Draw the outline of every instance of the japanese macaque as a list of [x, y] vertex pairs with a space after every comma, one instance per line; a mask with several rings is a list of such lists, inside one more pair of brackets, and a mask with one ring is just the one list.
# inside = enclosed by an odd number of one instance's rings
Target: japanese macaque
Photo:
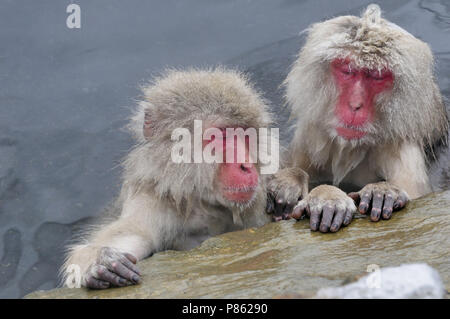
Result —
[[[81, 276], [81, 285], [98, 289], [140, 283], [141, 274], [135, 263], [157, 252], [170, 249], [183, 250], [193, 248], [209, 237], [230, 231], [263, 225], [271, 220], [266, 211], [266, 197], [265, 176], [258, 171], [264, 166], [250, 157], [248, 137], [228, 136], [228, 128], [242, 129], [268, 127], [271, 123], [271, 116], [265, 101], [240, 72], [218, 68], [214, 70], [171, 71], [143, 89], [144, 98], [139, 104], [129, 126], [138, 143], [125, 159], [122, 189], [113, 209], [118, 211], [119, 217], [94, 229], [79, 243], [70, 247], [66, 261], [62, 268], [66, 285], [73, 285], [75, 279], [71, 272], [76, 270]], [[196, 130], [194, 122], [202, 120], [204, 133], [200, 142], [200, 151], [216, 146], [215, 152], [224, 158], [223, 162], [190, 162], [196, 155], [187, 150], [187, 162], [174, 161], [172, 156], [180, 156], [180, 150], [172, 147], [186, 135], [175, 136], [174, 132], [178, 131], [188, 135]], [[226, 155], [238, 153], [239, 147], [245, 150], [245, 158], [242, 162], [225, 160]], [[206, 130], [212, 128], [218, 129], [207, 137]], [[278, 142], [269, 138], [267, 144]]]
[[[369, 216], [371, 220], [390, 219], [393, 211], [403, 208], [410, 199], [414, 199], [432, 191], [426, 170], [435, 155], [434, 146], [447, 143], [448, 121], [442, 97], [433, 74], [433, 56], [429, 46], [398, 26], [382, 18], [378, 5], [370, 5], [361, 17], [343, 16], [312, 25], [309, 30], [306, 42], [285, 81], [287, 103], [291, 109], [291, 117], [294, 121], [295, 133], [289, 149], [287, 168], [281, 170], [268, 186], [269, 194], [274, 201], [267, 207], [277, 220], [292, 217], [299, 219], [306, 215], [310, 216], [310, 227], [312, 231], [336, 232], [344, 225], [349, 225], [356, 210]], [[307, 179], [299, 168], [304, 169], [309, 176], [313, 188], [308, 195]], [[357, 191], [348, 194], [343, 191]]]

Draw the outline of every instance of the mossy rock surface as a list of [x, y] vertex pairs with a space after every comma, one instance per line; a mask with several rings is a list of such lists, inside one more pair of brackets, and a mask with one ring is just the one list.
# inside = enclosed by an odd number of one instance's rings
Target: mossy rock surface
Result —
[[139, 266], [143, 274], [142, 285], [104, 290], [71, 289], [67, 288], [35, 292], [26, 296], [28, 298], [270, 298], [282, 295], [311, 296], [320, 288], [340, 285], [345, 281], [365, 273], [369, 265], [377, 265], [381, 267], [396, 266], [407, 263], [425, 262], [439, 271], [448, 292], [450, 288], [450, 191], [428, 195], [410, 203], [406, 209], [395, 213], [391, 220], [374, 223], [365, 218], [357, 218], [347, 227], [334, 234], [323, 234], [309, 231], [308, 220], [296, 221], [292, 220], [269, 224], [259, 229], [250, 229], [226, 234], [207, 240], [199, 247], [190, 251], [165, 251], [140, 262]]

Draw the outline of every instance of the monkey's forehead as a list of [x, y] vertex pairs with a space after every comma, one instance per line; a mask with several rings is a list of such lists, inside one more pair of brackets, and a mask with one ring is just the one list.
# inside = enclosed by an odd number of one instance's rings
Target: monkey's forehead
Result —
[[420, 59], [425, 64], [431, 66], [432, 62], [432, 55], [428, 45], [412, 35], [399, 26], [393, 23], [381, 18], [375, 22], [368, 22], [367, 19], [354, 16], [341, 16], [313, 25], [310, 30], [308, 41], [315, 46], [314, 51], [319, 56], [325, 61], [330, 61], [336, 57], [350, 59], [356, 66], [373, 69], [391, 68], [396, 69], [403, 64]]
[[146, 113], [150, 119], [161, 121], [191, 122], [192, 118], [200, 120], [213, 120], [218, 117], [224, 122], [232, 124], [249, 123], [255, 123], [264, 126], [271, 122], [271, 117], [267, 103], [260, 93], [255, 89], [244, 75], [236, 71], [222, 68], [213, 70], [198, 70], [170, 71], [150, 85], [143, 88], [144, 99], [140, 106], [142, 111]]

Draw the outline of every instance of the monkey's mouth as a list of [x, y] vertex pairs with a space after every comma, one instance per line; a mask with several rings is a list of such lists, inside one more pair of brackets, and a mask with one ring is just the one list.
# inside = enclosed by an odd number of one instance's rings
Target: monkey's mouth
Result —
[[241, 203], [247, 202], [252, 200], [256, 190], [257, 186], [255, 185], [252, 185], [248, 186], [227, 186], [222, 188], [222, 192], [224, 197], [228, 200]]
[[355, 139], [359, 139], [365, 136], [367, 133], [362, 126], [357, 126], [347, 125], [343, 124], [345, 125], [339, 126], [336, 129], [337, 134], [345, 139], [350, 140]]

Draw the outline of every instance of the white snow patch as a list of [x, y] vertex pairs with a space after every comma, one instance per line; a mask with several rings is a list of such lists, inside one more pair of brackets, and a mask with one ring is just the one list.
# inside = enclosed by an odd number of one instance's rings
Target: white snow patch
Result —
[[323, 288], [318, 291], [315, 297], [320, 298], [362, 299], [437, 299], [444, 298], [446, 291], [442, 280], [437, 270], [426, 264], [405, 264], [400, 266], [383, 268], [375, 271], [353, 283], [341, 287]]

